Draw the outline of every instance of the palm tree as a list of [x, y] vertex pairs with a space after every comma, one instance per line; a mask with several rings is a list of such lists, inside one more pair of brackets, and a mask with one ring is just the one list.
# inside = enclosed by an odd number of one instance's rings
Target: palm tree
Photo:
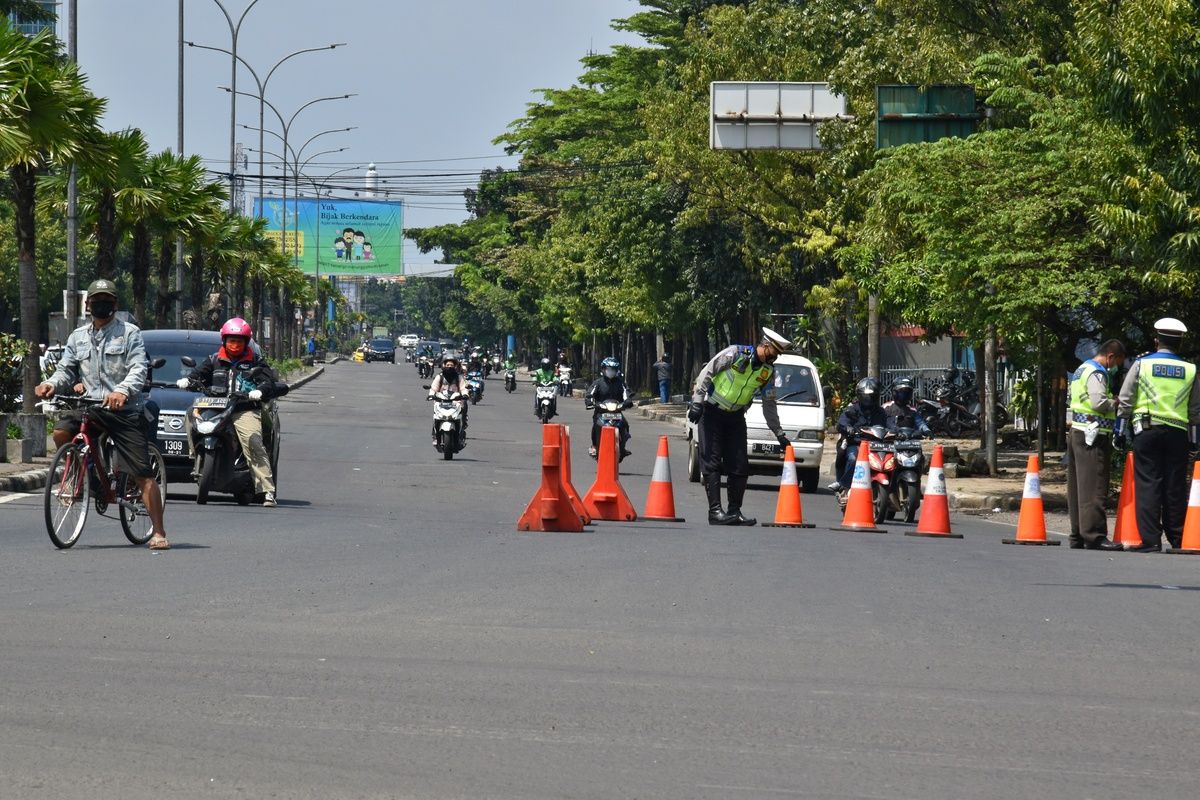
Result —
[[24, 370], [23, 407], [28, 414], [34, 412], [34, 390], [41, 377], [36, 355], [40, 332], [36, 256], [35, 192], [37, 176], [52, 164], [83, 163], [102, 143], [98, 124], [105, 102], [91, 94], [75, 65], [60, 57], [57, 40], [50, 31], [31, 37], [22, 36], [5, 23], [0, 25], [0, 165], [8, 171], [12, 189], [20, 287], [21, 333], [29, 348]]

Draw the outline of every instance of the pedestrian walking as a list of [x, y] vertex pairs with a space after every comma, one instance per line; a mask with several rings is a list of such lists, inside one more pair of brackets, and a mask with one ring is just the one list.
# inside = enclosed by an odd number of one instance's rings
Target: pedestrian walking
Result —
[[1135, 477], [1136, 518], [1142, 546], [1134, 549], [1140, 552], [1160, 552], [1164, 534], [1172, 547], [1180, 548], [1188, 497], [1189, 463], [1195, 456], [1197, 445], [1197, 424], [1200, 420], [1200, 387], [1196, 380], [1196, 366], [1176, 355], [1187, 327], [1175, 318], [1162, 318], [1155, 323], [1155, 352], [1141, 357], [1134, 362], [1120, 389], [1118, 415], [1124, 422], [1124, 434], [1132, 437]]
[[1067, 472], [1067, 495], [1071, 530], [1068, 544], [1074, 549], [1123, 550], [1123, 546], [1108, 540], [1105, 501], [1108, 493], [1113, 437], [1117, 415], [1117, 402], [1112, 389], [1112, 375], [1125, 363], [1126, 351], [1120, 340], [1112, 339], [1102, 344], [1095, 356], [1083, 362], [1072, 375], [1069, 385], [1069, 421]]
[[652, 365], [656, 372], [661, 403], [665, 404], [669, 403], [672, 374], [672, 368], [668, 353], [663, 353], [661, 359]]
[[[709, 504], [709, 523], [713, 525], [755, 525], [757, 520], [743, 516], [741, 509], [749, 473], [745, 414], [757, 394], [762, 393], [763, 414], [768, 427], [785, 449], [791, 445], [780, 426], [773, 383], [774, 364], [779, 355], [792, 349], [791, 342], [769, 328], [762, 328], [763, 336], [758, 346], [733, 345], [723, 350], [707, 363], [696, 378], [687, 418], [697, 425], [701, 474]], [[721, 506], [720, 483], [722, 472], [727, 476], [728, 513]]]

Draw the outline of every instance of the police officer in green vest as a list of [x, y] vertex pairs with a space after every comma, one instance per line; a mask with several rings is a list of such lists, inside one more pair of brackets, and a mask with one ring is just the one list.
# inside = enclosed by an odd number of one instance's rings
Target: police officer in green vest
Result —
[[1200, 384], [1196, 380], [1196, 366], [1176, 354], [1187, 328], [1175, 318], [1162, 318], [1155, 323], [1157, 351], [1135, 360], [1120, 390], [1118, 414], [1127, 425], [1126, 434], [1131, 436], [1134, 459], [1137, 528], [1143, 543], [1138, 552], [1160, 552], [1163, 534], [1174, 548], [1180, 547], [1188, 497], [1188, 465], [1197, 448], [1197, 424], [1200, 420]]
[[[749, 473], [745, 414], [756, 394], [762, 391], [764, 419], [783, 448], [791, 445], [780, 426], [774, 392], [774, 363], [779, 355], [791, 349], [792, 342], [764, 327], [762, 340], [756, 347], [733, 345], [719, 352], [701, 371], [696, 380], [688, 413], [689, 420], [698, 425], [700, 466], [709, 504], [709, 523], [717, 525], [755, 525], [757, 520], [743, 516], [741, 509]], [[721, 508], [720, 481], [722, 472], [727, 475], [728, 495], [728, 513]]]
[[1127, 353], [1121, 341], [1113, 339], [1103, 343], [1094, 357], [1084, 361], [1074, 373], [1069, 386], [1069, 424], [1067, 471], [1068, 501], [1071, 530], [1070, 547], [1074, 549], [1121, 550], [1122, 546], [1108, 540], [1105, 502], [1108, 492], [1113, 436], [1117, 415], [1117, 402], [1112, 390], [1112, 375], [1124, 362]]

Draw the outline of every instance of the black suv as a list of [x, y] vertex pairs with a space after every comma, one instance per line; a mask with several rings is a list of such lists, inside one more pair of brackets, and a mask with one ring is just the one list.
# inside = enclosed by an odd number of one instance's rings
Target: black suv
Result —
[[387, 361], [395, 365], [396, 348], [394, 342], [388, 338], [375, 338], [370, 340], [364, 350], [364, 361], [368, 362], [377, 361]]
[[[221, 336], [215, 331], [168, 329], [142, 331], [148, 358], [152, 362], [159, 357], [165, 359], [165, 365], [152, 371], [150, 398], [159, 405], [157, 437], [154, 443], [163, 455], [170, 482], [192, 482], [193, 462], [188, 442], [186, 418], [193, 401], [200, 393], [177, 388], [175, 384], [177, 380], [188, 375], [192, 369], [182, 364], [181, 358], [188, 355], [198, 364], [221, 348]], [[264, 420], [264, 425], [274, 424], [276, 432], [280, 430], [276, 405], [273, 401], [263, 404], [263, 414], [272, 416], [270, 421]], [[252, 341], [250, 346], [257, 353], [259, 349], [258, 342]], [[276, 452], [271, 454], [273, 467], [278, 457]], [[275, 440], [278, 446], [280, 436], [276, 435]]]

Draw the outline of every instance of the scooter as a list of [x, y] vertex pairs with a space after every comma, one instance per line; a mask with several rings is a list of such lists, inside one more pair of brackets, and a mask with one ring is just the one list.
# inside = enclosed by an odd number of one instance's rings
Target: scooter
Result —
[[[197, 504], [207, 504], [210, 493], [217, 492], [232, 494], [239, 505], [248, 505], [255, 497], [253, 476], [232, 422], [235, 412], [255, 403], [246, 394], [228, 391], [227, 381], [220, 379], [219, 373], [214, 372], [213, 386], [204, 388], [205, 394], [195, 399], [188, 413], [190, 421], [189, 444], [194, 457], [194, 474], [197, 485]], [[272, 473], [276, 474], [279, 449], [277, 432], [269, 423], [270, 415], [263, 414], [263, 441], [271, 461]], [[187, 366], [194, 366], [189, 357], [180, 360]]]
[[405, 349], [405, 363], [412, 363], [414, 360], [414, 355], [411, 349]]
[[[435, 447], [443, 456], [443, 460], [452, 460], [453, 456], [463, 448], [465, 440], [463, 425], [464, 403], [468, 397], [456, 391], [444, 390], [427, 399], [435, 402], [432, 433]], [[424, 388], [428, 390], [430, 386], [425, 384]]]
[[903, 513], [905, 522], [913, 522], [921, 504], [922, 494], [920, 482], [925, 460], [920, 438], [917, 432], [911, 428], [900, 428], [894, 439], [893, 447], [895, 455], [895, 471], [889, 494], [889, 503], [891, 507], [886, 515], [890, 518], [897, 513]]
[[494, 354], [490, 360], [490, 368], [492, 373], [498, 374], [502, 369], [503, 361], [499, 354]]
[[420, 378], [424, 379], [428, 379], [432, 377], [433, 367], [431, 360], [425, 356], [421, 356], [417, 363], [417, 370]]
[[477, 404], [483, 395], [485, 385], [483, 375], [478, 371], [471, 371], [466, 374], [467, 393], [471, 404]]
[[563, 366], [558, 369], [558, 392], [560, 396], [573, 396], [573, 387], [571, 381], [571, 367]]
[[[598, 404], [599, 412], [594, 419], [593, 428], [613, 427], [617, 429], [618, 439], [620, 446], [619, 461], [623, 461], [628, 453], [626, 445], [631, 436], [628, 424], [622, 411], [631, 405], [614, 400], [605, 400]], [[590, 409], [594, 407], [592, 403], [589, 399], [584, 406]], [[590, 453], [593, 458], [598, 458], [598, 453]]]
[[[896, 453], [892, 442], [894, 435], [881, 425], [859, 428], [859, 438], [869, 443], [868, 463], [855, 462], [855, 475], [857, 479], [860, 470], [868, 470], [872, 493], [873, 515], [877, 525], [886, 519], [890, 503], [889, 498], [891, 491], [892, 477], [896, 467]], [[849, 492], [843, 491], [837, 496], [840, 507], [844, 512]]]
[[538, 384], [535, 391], [535, 413], [544, 425], [556, 415], [557, 387], [552, 383], [548, 382]]
[[505, 388], [506, 392], [511, 393], [515, 391], [517, 382], [516, 379], [516, 374], [514, 370], [507, 370], [505, 373]]

